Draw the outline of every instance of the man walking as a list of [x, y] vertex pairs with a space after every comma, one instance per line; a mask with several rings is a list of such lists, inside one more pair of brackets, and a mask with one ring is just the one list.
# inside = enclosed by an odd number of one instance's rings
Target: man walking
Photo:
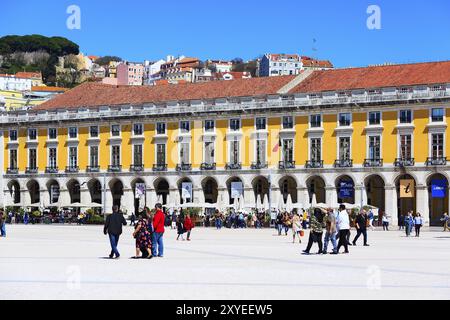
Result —
[[363, 235], [364, 242], [364, 246], [369, 246], [367, 243], [367, 222], [368, 218], [365, 210], [361, 210], [357, 217], [356, 218], [356, 224], [357, 234], [355, 237], [353, 241], [353, 245], [356, 246], [356, 243], [360, 236]]
[[341, 247], [343, 245], [345, 249], [345, 253], [349, 253], [348, 248], [348, 242], [347, 237], [349, 233], [350, 227], [349, 215], [348, 214], [344, 205], [341, 204], [339, 207], [339, 211], [337, 219], [337, 226], [339, 230], [339, 240], [337, 250], [338, 254]]
[[336, 221], [336, 217], [333, 211], [334, 210], [329, 209], [327, 213], [326, 220], [326, 231], [325, 235], [323, 251], [322, 252], [323, 254], [327, 254], [327, 250], [329, 241], [331, 240], [333, 246], [333, 250], [331, 254], [337, 254], [337, 245], [336, 238], [337, 234]]
[[164, 230], [165, 232], [164, 226], [165, 216], [163, 211], [162, 210], [162, 205], [159, 203], [155, 205], [156, 212], [155, 215], [153, 219], [153, 223], [154, 231], [152, 237], [152, 255], [155, 257], [163, 257], [164, 249], [163, 240]]
[[121, 212], [119, 212], [119, 208], [116, 204], [113, 207], [113, 213], [107, 217], [105, 222], [104, 229], [104, 234], [109, 236], [111, 247], [111, 252], [109, 256], [110, 260], [114, 258], [117, 259], [121, 256], [117, 248], [120, 236], [122, 233], [122, 226], [126, 226], [127, 224], [126, 220]]
[[3, 211], [0, 211], [0, 236], [2, 237], [6, 237], [6, 219], [4, 215]]

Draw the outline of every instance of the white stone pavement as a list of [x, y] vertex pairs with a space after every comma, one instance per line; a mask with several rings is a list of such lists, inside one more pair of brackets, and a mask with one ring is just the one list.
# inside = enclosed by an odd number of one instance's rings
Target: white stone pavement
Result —
[[136, 260], [129, 259], [134, 253], [134, 241], [131, 236], [131, 228], [127, 227], [120, 241], [121, 260], [103, 259], [109, 252], [109, 243], [101, 228], [96, 226], [22, 225], [8, 226], [8, 238], [0, 238], [0, 299], [262, 299], [266, 300], [287, 299], [450, 299], [450, 233], [443, 233], [440, 229], [424, 230], [421, 238], [406, 238], [403, 232], [395, 231], [386, 232], [378, 231], [369, 232], [370, 247], [350, 247], [350, 255], [326, 256], [303, 256], [299, 253], [306, 245], [307, 237], [303, 238], [303, 244], [291, 244], [291, 236], [275, 236], [275, 230], [221, 230], [198, 228], [194, 229], [191, 242], [175, 241], [175, 231], [168, 229], [165, 236], [166, 249], [164, 259]]

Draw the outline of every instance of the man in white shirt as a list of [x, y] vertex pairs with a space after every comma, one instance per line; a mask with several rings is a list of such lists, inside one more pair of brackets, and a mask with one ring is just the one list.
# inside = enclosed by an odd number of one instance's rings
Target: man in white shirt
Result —
[[348, 248], [348, 243], [347, 238], [349, 233], [350, 227], [350, 223], [349, 216], [345, 207], [346, 206], [341, 204], [339, 208], [339, 212], [337, 218], [337, 228], [339, 231], [339, 240], [337, 248], [337, 253], [339, 253], [339, 251], [342, 245], [343, 245], [345, 249], [345, 253], [349, 253]]

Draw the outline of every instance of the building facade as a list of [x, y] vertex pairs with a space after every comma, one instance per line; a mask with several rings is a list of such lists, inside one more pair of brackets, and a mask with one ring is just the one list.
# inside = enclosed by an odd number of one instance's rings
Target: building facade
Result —
[[117, 75], [117, 85], [139, 86], [143, 85], [144, 69], [143, 64], [128, 62], [122, 62], [117, 65], [116, 69]]
[[114, 87], [93, 83], [84, 84], [27, 112], [3, 113], [1, 117], [3, 157], [3, 202], [5, 206], [14, 204], [67, 205], [76, 202], [102, 204], [105, 211], [110, 212], [113, 204], [122, 205], [128, 212], [139, 209], [143, 202], [152, 207], [156, 201], [179, 204], [185, 202], [216, 203], [219, 208], [229, 205], [237, 194], [242, 193], [246, 204], [254, 204], [258, 195], [275, 203], [290, 196], [297, 206], [306, 208], [315, 195], [317, 202], [332, 204], [341, 203], [370, 204], [385, 212], [394, 225], [398, 216], [411, 210], [422, 213], [427, 224], [438, 225], [440, 216], [449, 209], [448, 189], [450, 168], [447, 159], [450, 149], [448, 124], [450, 120], [450, 62], [430, 63], [306, 72], [300, 75], [249, 79], [166, 86]]
[[276, 76], [285, 75], [297, 75], [301, 72], [302, 68], [302, 64], [301, 57], [297, 54], [265, 54], [258, 62], [258, 73], [260, 77]]

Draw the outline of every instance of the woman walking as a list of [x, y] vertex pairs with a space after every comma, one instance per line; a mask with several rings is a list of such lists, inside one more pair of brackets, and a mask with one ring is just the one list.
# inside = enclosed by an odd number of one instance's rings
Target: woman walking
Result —
[[144, 255], [146, 259], [152, 259], [151, 244], [151, 234], [149, 230], [149, 218], [148, 214], [145, 209], [141, 214], [138, 222], [135, 227], [135, 232], [134, 230], [133, 236], [136, 240], [136, 255], [133, 259], [137, 259], [141, 258], [140, 253], [142, 253], [142, 258]]
[[414, 224], [414, 219], [411, 212], [408, 212], [404, 219], [404, 225], [406, 236], [409, 237], [412, 230], [412, 228]]
[[299, 243], [301, 243], [301, 239], [302, 227], [302, 219], [298, 213], [295, 213], [295, 214], [292, 220], [293, 241], [293, 243], [295, 243], [295, 239], [296, 235], [297, 235], [299, 239]]
[[314, 242], [317, 242], [319, 247], [318, 254], [322, 254], [323, 245], [322, 241], [323, 229], [325, 227], [324, 222], [324, 216], [321, 210], [319, 209], [315, 209], [314, 214], [310, 216], [311, 230], [307, 247], [303, 252], [303, 254], [308, 255], [310, 254], [310, 250]]
[[415, 235], [415, 237], [419, 237], [420, 235], [420, 230], [423, 224], [423, 220], [420, 213], [417, 213], [416, 217], [414, 217]]
[[187, 241], [191, 241], [190, 238], [191, 231], [193, 228], [193, 224], [189, 214], [187, 214], [185, 219], [184, 222], [184, 229], [186, 233], [187, 231]]
[[176, 240], [178, 241], [180, 237], [180, 235], [183, 242], [185, 240], [183, 236], [184, 232], [185, 232], [184, 227], [184, 215], [181, 213], [177, 218], [177, 224], [176, 222], [177, 228], [177, 238]]
[[385, 212], [382, 215], [382, 219], [383, 231], [389, 231], [388, 226], [389, 228], [389, 221], [387, 216]]

